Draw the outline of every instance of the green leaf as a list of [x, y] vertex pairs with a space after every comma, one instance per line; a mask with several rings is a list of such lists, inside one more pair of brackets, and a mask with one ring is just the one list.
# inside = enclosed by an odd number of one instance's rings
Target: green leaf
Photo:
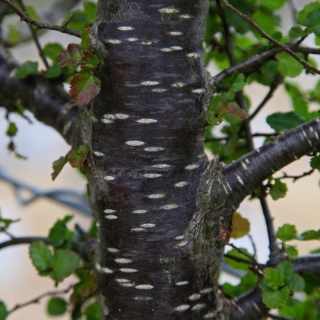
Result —
[[50, 272], [52, 268], [52, 254], [48, 246], [41, 241], [35, 241], [30, 245], [29, 250], [29, 255], [32, 262], [35, 267], [40, 273], [41, 275], [41, 272]]
[[304, 67], [302, 64], [286, 52], [281, 52], [276, 55], [278, 62], [277, 66], [280, 73], [281, 73], [285, 76], [291, 77], [295, 77], [299, 75], [303, 71]]
[[86, 144], [82, 144], [84, 145], [80, 145], [78, 149], [76, 150], [72, 148], [67, 155], [68, 160], [70, 164], [73, 168], [78, 168], [82, 167], [83, 164], [87, 157], [88, 153], [90, 149], [88, 145]]
[[278, 238], [283, 241], [288, 241], [294, 239], [297, 233], [296, 228], [294, 225], [288, 224], [284, 224], [282, 227], [278, 228], [277, 233], [277, 238]]
[[283, 36], [282, 32], [278, 31], [277, 31], [272, 34], [271, 35], [272, 38], [278, 41], [279, 41], [281, 40]]
[[231, 237], [234, 238], [240, 238], [248, 234], [250, 230], [250, 223], [248, 219], [242, 217], [241, 214], [236, 212], [233, 217], [232, 222], [232, 228]]
[[304, 22], [304, 24], [308, 27], [314, 27], [320, 24], [320, 8], [317, 8], [309, 13], [306, 18]]
[[84, 10], [83, 10], [88, 20], [89, 21], [94, 22], [96, 20], [97, 16], [97, 4], [91, 1], [84, 1]]
[[264, 278], [266, 283], [268, 287], [274, 289], [278, 289], [278, 287], [282, 287], [284, 284], [284, 276], [277, 270], [273, 268], [265, 268], [263, 271]]
[[81, 64], [81, 69], [83, 70], [92, 71], [96, 69], [100, 63], [100, 60], [95, 54], [85, 51], [83, 57]]
[[98, 302], [93, 302], [95, 303], [90, 304], [86, 309], [84, 313], [86, 317], [85, 319], [88, 320], [103, 320], [102, 313], [101, 314], [101, 309], [99, 306]]
[[225, 80], [225, 84], [228, 88], [228, 90], [234, 93], [235, 93], [242, 90], [244, 87], [246, 83], [245, 82], [245, 77], [242, 73], [236, 72], [234, 72], [230, 78], [226, 81]]
[[15, 73], [15, 77], [20, 79], [29, 76], [29, 75], [37, 73], [38, 67], [38, 62], [26, 61], [17, 68]]
[[[250, 16], [252, 20], [259, 24], [259, 25], [265, 32], [269, 34], [273, 34], [277, 29], [278, 24], [277, 17], [271, 12], [266, 11], [268, 10], [255, 10]], [[261, 35], [253, 28], [252, 29], [252, 30], [258, 39], [262, 39]]]
[[72, 251], [67, 249], [63, 250], [57, 250], [54, 255], [52, 261], [52, 265], [53, 269], [51, 273], [50, 274], [51, 278], [55, 280], [56, 282], [60, 282], [61, 281], [73, 273], [78, 266], [80, 259], [79, 255]]
[[305, 282], [305, 292], [308, 294], [310, 294], [314, 291], [320, 287], [320, 277], [314, 274], [310, 273], [304, 273], [302, 276]]
[[11, 224], [17, 222], [21, 220], [19, 219], [14, 220], [10, 219], [5, 219], [1, 217], [1, 214], [0, 217], [0, 231], [4, 231], [8, 229]]
[[303, 241], [312, 240], [320, 240], [320, 229], [318, 230], [310, 230], [306, 231], [301, 234], [296, 236], [296, 239], [299, 240], [305, 240]]
[[58, 316], [64, 314], [67, 310], [67, 302], [64, 298], [60, 297], [53, 297], [52, 299], [51, 297], [47, 304], [47, 311], [49, 315], [54, 316]]
[[271, 289], [272, 288], [268, 288], [262, 291], [262, 299], [265, 304], [268, 308], [278, 308], [286, 303], [290, 293], [290, 289], [289, 288], [285, 286], [280, 291]]
[[83, 51], [82, 47], [78, 44], [72, 43], [70, 43], [67, 48], [67, 50], [62, 51], [58, 56], [58, 61], [59, 61], [58, 65], [61, 67], [71, 66], [72, 67], [76, 67], [80, 65], [82, 60]]
[[290, 259], [294, 259], [298, 257], [298, 250], [293, 246], [288, 246], [288, 244], [285, 248], [285, 252], [286, 252]]
[[231, 298], [237, 297], [251, 289], [255, 286], [258, 280], [258, 276], [254, 274], [250, 273], [247, 274], [241, 278], [241, 280], [239, 284], [234, 286], [228, 283], [224, 283], [222, 286], [222, 290], [224, 294]]
[[289, 31], [289, 36], [292, 38], [298, 38], [303, 37], [311, 33], [311, 30], [309, 29], [304, 30], [301, 26], [293, 26]]
[[101, 83], [99, 79], [88, 72], [82, 71], [74, 75], [70, 83], [70, 91], [69, 91], [71, 99], [79, 106], [87, 105], [91, 100], [97, 96], [100, 91], [100, 87]]
[[288, 261], [284, 260], [286, 261], [283, 261], [279, 264], [277, 265], [276, 269], [283, 275], [286, 282], [292, 277], [294, 273], [292, 263]]
[[296, 292], [300, 292], [304, 291], [305, 286], [305, 282], [303, 278], [299, 274], [295, 273], [294, 273], [291, 278], [286, 281], [286, 283], [290, 289], [291, 291]]
[[13, 26], [9, 25], [11, 26], [8, 26], [8, 36], [9, 44], [12, 45], [16, 44], [19, 40], [19, 30]]
[[273, 200], [277, 200], [285, 197], [288, 190], [287, 185], [284, 183], [279, 179], [275, 179], [274, 182], [273, 186], [270, 189], [270, 194]]
[[320, 8], [320, 4], [317, 0], [316, 2], [309, 3], [305, 5], [303, 9], [299, 12], [297, 14], [297, 19], [298, 23], [302, 25], [306, 25], [306, 22], [308, 15]]
[[18, 130], [18, 129], [15, 123], [14, 122], [10, 122], [7, 130], [6, 133], [7, 136], [11, 137], [15, 136]]
[[63, 71], [61, 67], [54, 65], [52, 66], [50, 66], [46, 72], [44, 74], [45, 77], [48, 78], [55, 78], [61, 75]]
[[66, 155], [65, 157], [61, 157], [57, 160], [53, 162], [52, 166], [53, 172], [51, 174], [52, 180], [54, 181], [61, 171], [66, 163], [68, 162], [67, 157]]
[[0, 320], [5, 320], [7, 317], [9, 313], [8, 314], [7, 308], [4, 302], [0, 300]]
[[55, 64], [59, 63], [58, 62], [58, 55], [64, 50], [62, 46], [58, 43], [49, 43], [44, 46], [43, 51], [46, 57], [50, 58], [54, 63]]
[[91, 271], [86, 270], [82, 270], [77, 273], [77, 275], [81, 281], [75, 285], [74, 290], [76, 293], [83, 297], [86, 297], [93, 293], [94, 293], [98, 286], [98, 281], [95, 275], [90, 272]]
[[27, 13], [30, 18], [34, 20], [39, 20], [37, 21], [41, 20], [39, 16], [33, 7], [29, 6], [25, 6]]
[[294, 128], [304, 123], [305, 119], [300, 116], [295, 112], [287, 112], [285, 113], [279, 112], [269, 115], [266, 119], [266, 121], [269, 125], [273, 129], [278, 132], [285, 132]]
[[81, 46], [84, 50], [88, 50], [90, 45], [90, 39], [91, 29], [92, 28], [88, 27], [84, 29], [81, 35]]
[[314, 156], [310, 161], [310, 166], [314, 169], [316, 169], [320, 171], [320, 156]]
[[56, 248], [64, 244], [65, 242], [68, 238], [68, 230], [66, 224], [74, 217], [72, 216], [67, 216], [62, 219], [63, 220], [58, 219], [58, 220], [51, 229], [50, 229], [48, 238], [52, 243], [52, 245]]
[[280, 9], [287, 0], [260, 0], [261, 5], [265, 6], [266, 7], [271, 10], [273, 10]]
[[290, 307], [286, 306], [281, 307], [279, 310], [279, 314], [283, 316], [286, 316], [292, 319], [299, 320], [318, 320], [317, 315], [318, 317], [319, 313], [317, 309], [317, 304], [314, 303], [314, 301], [306, 300], [305, 301], [299, 302], [295, 304], [296, 305]]
[[[243, 270], [245, 271], [249, 271], [250, 263], [245, 263], [234, 260], [232, 258], [226, 257], [225, 259], [226, 261], [232, 268], [237, 269]], [[247, 256], [241, 253], [237, 250], [235, 249], [233, 249], [229, 251], [228, 250], [227, 254], [236, 258], [240, 258], [245, 260], [249, 262], [250, 260]], [[240, 248], [247, 253], [248, 253], [247, 249], [243, 248]]]

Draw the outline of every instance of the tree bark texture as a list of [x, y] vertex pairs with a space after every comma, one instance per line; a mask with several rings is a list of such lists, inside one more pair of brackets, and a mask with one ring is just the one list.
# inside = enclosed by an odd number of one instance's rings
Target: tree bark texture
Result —
[[203, 57], [203, 41], [207, 7], [207, 0], [151, 1], [143, 0], [138, 2], [130, 1], [100, 1], [98, 22], [95, 27], [93, 43], [96, 51], [104, 62], [97, 75], [102, 81], [101, 92], [92, 105], [82, 116], [84, 123], [92, 121], [92, 126], [84, 130], [91, 145], [92, 154], [89, 158], [89, 187], [91, 203], [99, 228], [99, 254], [97, 267], [100, 286], [101, 298], [106, 319], [214, 319], [218, 301], [215, 294], [216, 279], [211, 279], [209, 270], [183, 248], [187, 243], [184, 234], [194, 214], [202, 204], [199, 198], [199, 188], [207, 163], [203, 148], [205, 113], [207, 98], [207, 79]]

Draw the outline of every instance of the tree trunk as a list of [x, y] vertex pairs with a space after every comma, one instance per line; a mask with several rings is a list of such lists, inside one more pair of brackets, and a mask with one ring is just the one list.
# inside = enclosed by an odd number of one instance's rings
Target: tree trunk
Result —
[[206, 0], [181, 0], [172, 2], [160, 0], [124, 1], [118, 1], [116, 5], [106, 0], [99, 2], [99, 18], [94, 30], [94, 48], [104, 62], [97, 75], [102, 80], [101, 92], [89, 109], [82, 114], [85, 138], [91, 145], [92, 152], [88, 162], [89, 189], [91, 205], [99, 227], [99, 253], [97, 267], [102, 303], [106, 319], [214, 319], [218, 302], [213, 289], [217, 284], [215, 275], [210, 275], [210, 269], [194, 253], [194, 248], [189, 242], [190, 235], [184, 234], [194, 214], [203, 208], [202, 194], [207, 160], [203, 148], [206, 103], [207, 99], [207, 80], [203, 56], [203, 39], [208, 4]]

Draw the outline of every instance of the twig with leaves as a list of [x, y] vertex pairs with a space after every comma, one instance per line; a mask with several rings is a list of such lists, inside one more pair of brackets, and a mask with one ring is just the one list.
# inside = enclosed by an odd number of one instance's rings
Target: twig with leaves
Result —
[[2, 0], [0, 1], [4, 3], [9, 7], [19, 16], [20, 16], [21, 20], [24, 21], [29, 24], [33, 25], [38, 28], [42, 29], [46, 29], [58, 31], [75, 36], [80, 38], [81, 36], [81, 32], [77, 30], [69, 28], [62, 26], [46, 23], [40, 22], [42, 21], [37, 21], [32, 19], [23, 11], [16, 5], [9, 0]]
[[225, 0], [221, 0], [225, 7], [229, 9], [242, 18], [255, 28], [261, 35], [261, 36], [265, 38], [289, 54], [295, 59], [301, 63], [304, 67], [318, 74], [320, 74], [320, 70], [319, 70], [310, 64], [299, 56], [286, 45], [285, 45], [273, 38], [269, 35], [255, 22], [247, 15], [242, 13], [230, 4]]
[[28, 301], [20, 304], [16, 304], [12, 309], [8, 311], [8, 314], [12, 314], [13, 312], [29, 305], [39, 303], [41, 299], [45, 298], [46, 297], [54, 296], [68, 293], [74, 286], [74, 284], [71, 284], [70, 286], [65, 289], [52, 291], [49, 291], [40, 295], [39, 296]]
[[[28, 22], [28, 26], [30, 30], [32, 37], [36, 46], [38, 50], [39, 55], [41, 58], [47, 70], [49, 68], [49, 64], [45, 56], [36, 33], [33, 27]], [[20, 4], [21, 8], [28, 17], [30, 18], [28, 14], [27, 13], [24, 3], [22, 0], [18, 0], [19, 4]]]

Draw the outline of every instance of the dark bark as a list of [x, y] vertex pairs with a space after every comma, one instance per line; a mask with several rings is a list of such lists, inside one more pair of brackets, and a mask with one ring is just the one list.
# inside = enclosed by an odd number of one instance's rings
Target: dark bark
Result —
[[184, 233], [194, 213], [199, 210], [198, 187], [207, 163], [203, 148], [207, 83], [202, 51], [207, 5], [205, 0], [175, 1], [174, 7], [170, 1], [155, 1], [143, 0], [138, 4], [131, 1], [111, 5], [109, 1], [100, 1], [100, 15], [95, 28], [97, 37], [94, 41], [96, 51], [104, 61], [98, 75], [102, 82], [102, 92], [95, 100], [88, 112], [82, 115], [84, 121], [94, 118], [88, 139], [93, 151], [89, 159], [88, 170], [91, 206], [100, 226], [99, 275], [100, 291], [106, 319], [192, 319], [213, 318], [212, 312], [218, 309], [216, 293], [216, 278], [211, 281], [209, 272], [196, 257], [192, 258], [186, 250], [182, 250]]

